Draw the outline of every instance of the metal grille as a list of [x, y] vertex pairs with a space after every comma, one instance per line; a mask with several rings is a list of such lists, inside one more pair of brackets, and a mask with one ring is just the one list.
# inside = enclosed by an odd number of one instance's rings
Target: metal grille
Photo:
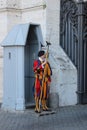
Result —
[[81, 0], [77, 3], [73, 0], [61, 0], [60, 20], [60, 44], [63, 49], [71, 60], [74, 65], [76, 66], [78, 74], [78, 88], [77, 92], [78, 98], [78, 103], [87, 103], [87, 2], [84, 2]]
[[77, 61], [78, 57], [78, 31], [77, 33], [78, 29], [78, 21], [77, 10], [78, 10], [77, 6], [75, 2], [72, 1], [74, 0], [61, 0], [61, 5], [60, 18], [61, 22], [60, 23], [60, 44], [61, 46], [69, 57], [70, 57], [71, 60], [74, 64], [76, 67], [78, 64], [78, 59]]

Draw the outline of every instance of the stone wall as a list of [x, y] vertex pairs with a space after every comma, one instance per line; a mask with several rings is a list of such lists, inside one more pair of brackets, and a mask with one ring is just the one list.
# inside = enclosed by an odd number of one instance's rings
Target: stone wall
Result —
[[[0, 18], [5, 20], [1, 21], [3, 22], [0, 22], [0, 33], [1, 37], [0, 38], [0, 43], [6, 35], [9, 30], [16, 24], [21, 23], [26, 23], [30, 22], [42, 24], [41, 25], [44, 41], [49, 41], [53, 44], [50, 47], [50, 56], [49, 60], [51, 64], [52, 70], [53, 71], [51, 89], [51, 93], [57, 93], [59, 96], [59, 105], [62, 106], [69, 105], [73, 105], [77, 103], [77, 97], [76, 93], [77, 87], [77, 73], [76, 69], [71, 62], [67, 56], [61, 48], [59, 44], [59, 37], [60, 19], [60, 1], [58, 0], [16, 0], [3, 0], [5, 1], [0, 0], [0, 4], [1, 2], [3, 6], [3, 10], [1, 4], [0, 5]], [[3, 59], [1, 57], [0, 62], [0, 67], [1, 65], [0, 72], [1, 70], [0, 77], [0, 86], [4, 86], [2, 84], [2, 67], [3, 69], [2, 63]], [[3, 54], [2, 51], [2, 47], [0, 50], [1, 54]], [[0, 89], [1, 94], [2, 93], [2, 89]]]
[[77, 97], [76, 93], [77, 89], [77, 71], [73, 64], [72, 63], [62, 49], [61, 49], [60, 45], [59, 41], [60, 42], [59, 38], [60, 34], [60, 1], [58, 0], [46, 0], [46, 7], [47, 5], [46, 14], [46, 39], [52, 43], [52, 45], [50, 47], [50, 61], [53, 71], [52, 81], [51, 88], [51, 92], [54, 93], [58, 93], [59, 97], [59, 105], [62, 106], [71, 105], [75, 105], [77, 102]]

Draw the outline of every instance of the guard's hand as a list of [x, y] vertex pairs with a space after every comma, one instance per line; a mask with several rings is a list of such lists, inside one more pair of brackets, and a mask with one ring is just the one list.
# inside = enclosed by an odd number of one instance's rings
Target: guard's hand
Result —
[[43, 69], [44, 67], [47, 62], [46, 59], [42, 64]]
[[46, 59], [42, 64], [43, 65], [45, 65], [47, 63]]

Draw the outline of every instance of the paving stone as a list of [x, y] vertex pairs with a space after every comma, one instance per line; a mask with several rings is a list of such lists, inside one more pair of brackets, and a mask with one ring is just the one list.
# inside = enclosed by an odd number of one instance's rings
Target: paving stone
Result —
[[[0, 109], [0, 130], [87, 130], [87, 105], [75, 105], [77, 106], [62, 107], [56, 110], [57, 111], [53, 110], [45, 112], [41, 112], [42, 116], [34, 112], [34, 109], [27, 109], [26, 111], [22, 112], [15, 112], [5, 111]], [[52, 113], [53, 111], [53, 115]]]

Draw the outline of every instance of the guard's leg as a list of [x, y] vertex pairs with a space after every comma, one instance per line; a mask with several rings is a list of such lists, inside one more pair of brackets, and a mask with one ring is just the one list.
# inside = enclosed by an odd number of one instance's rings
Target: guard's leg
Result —
[[48, 110], [47, 104], [47, 100], [45, 98], [44, 103], [45, 109]]
[[40, 100], [38, 96], [37, 101], [37, 110], [39, 114], [41, 112], [40, 107]]
[[43, 99], [42, 100], [42, 108], [44, 111], [48, 110], [47, 103], [46, 105], [47, 100]]
[[42, 109], [45, 110], [46, 110], [45, 107], [45, 102], [43, 98], [41, 102], [42, 102]]
[[35, 97], [35, 112], [39, 112], [36, 110], [38, 109], [37, 104], [37, 97]]
[[35, 112], [41, 113], [40, 112], [40, 106], [39, 101], [39, 97], [37, 97], [35, 101], [36, 106], [35, 107]]

